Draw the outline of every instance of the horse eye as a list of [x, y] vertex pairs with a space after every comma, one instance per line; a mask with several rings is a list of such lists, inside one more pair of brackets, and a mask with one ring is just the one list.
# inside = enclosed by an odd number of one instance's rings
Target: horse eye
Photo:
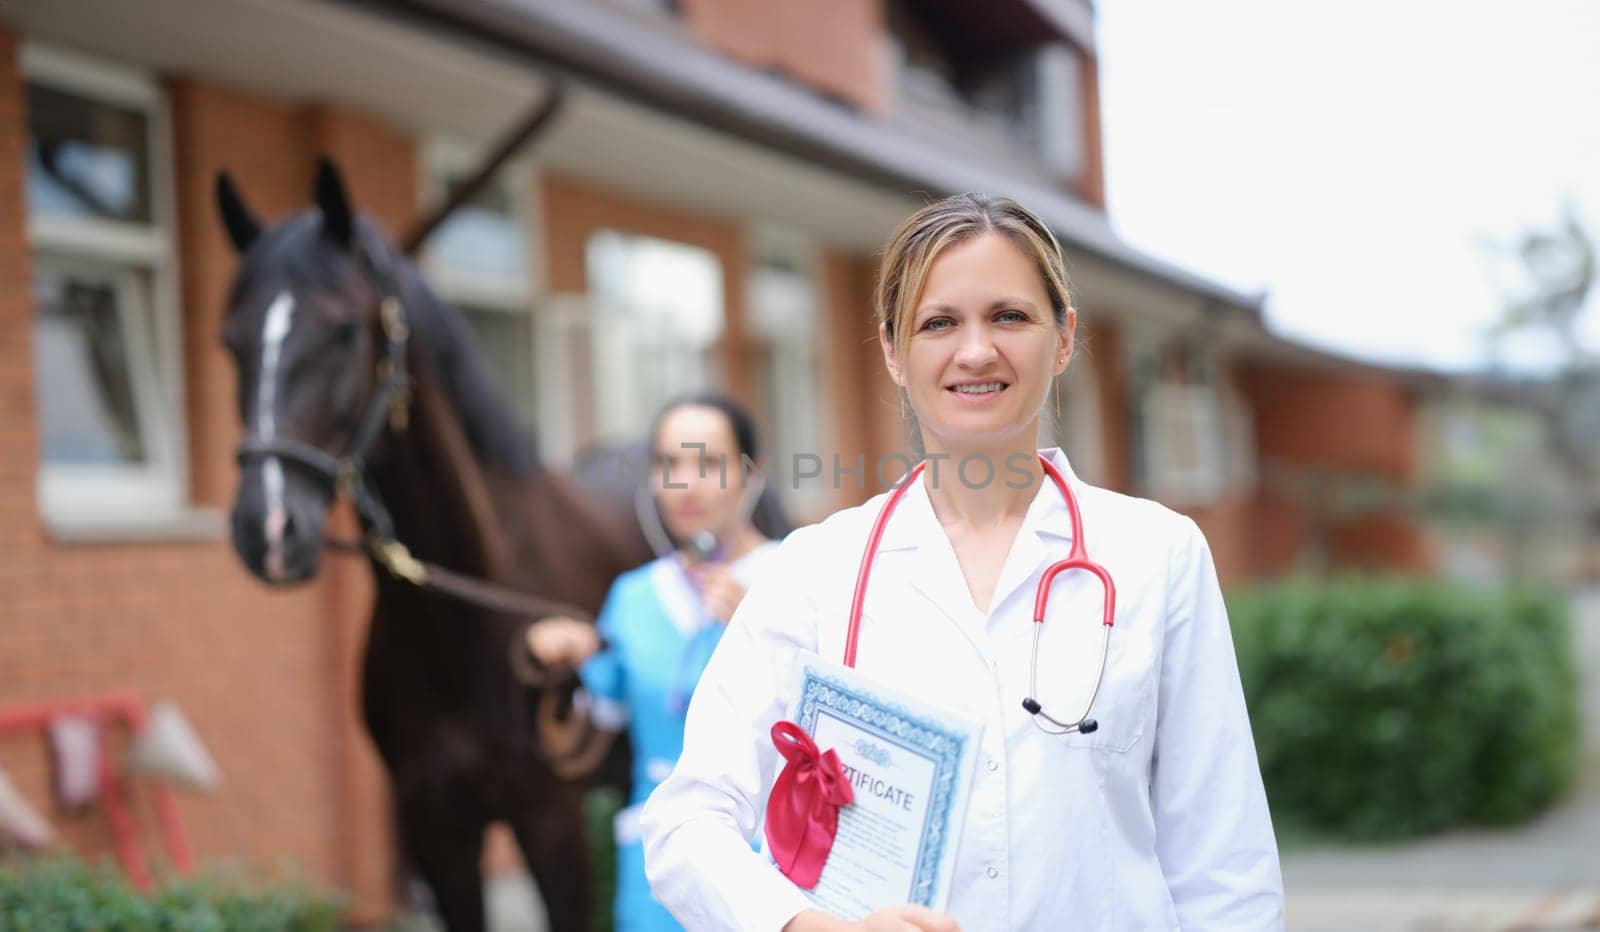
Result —
[[360, 322], [352, 320], [339, 322], [335, 327], [333, 333], [335, 341], [343, 347], [353, 346], [360, 332]]

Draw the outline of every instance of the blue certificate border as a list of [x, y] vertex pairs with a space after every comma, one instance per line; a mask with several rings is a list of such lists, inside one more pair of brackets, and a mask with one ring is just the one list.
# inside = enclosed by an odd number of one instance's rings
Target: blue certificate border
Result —
[[824, 709], [887, 741], [936, 763], [927, 822], [921, 839], [909, 902], [927, 906], [932, 904], [947, 836], [952, 833], [952, 809], [962, 762], [967, 750], [967, 736], [950, 730], [931, 720], [807, 666], [803, 676], [798, 723], [808, 734], [814, 734], [818, 716]]

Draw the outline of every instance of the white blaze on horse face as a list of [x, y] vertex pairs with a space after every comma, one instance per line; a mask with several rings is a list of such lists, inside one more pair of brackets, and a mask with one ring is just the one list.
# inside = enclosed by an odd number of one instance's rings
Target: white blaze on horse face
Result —
[[[290, 330], [294, 307], [293, 295], [286, 291], [279, 294], [268, 308], [261, 338], [262, 354], [257, 400], [257, 432], [261, 437], [270, 439], [275, 436], [275, 411], [277, 372], [282, 344]], [[279, 457], [267, 456], [263, 464], [263, 478], [267, 511], [264, 524], [267, 547], [265, 569], [269, 578], [278, 579], [286, 574], [283, 553], [283, 532], [287, 525], [287, 512], [284, 497], [284, 474]]]

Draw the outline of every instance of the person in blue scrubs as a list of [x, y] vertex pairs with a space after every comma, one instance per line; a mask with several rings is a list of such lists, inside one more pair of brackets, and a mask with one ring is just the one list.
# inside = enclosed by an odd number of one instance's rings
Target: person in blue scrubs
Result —
[[665, 407], [653, 425], [651, 487], [664, 529], [678, 548], [616, 579], [594, 626], [566, 618], [543, 619], [528, 628], [527, 647], [533, 658], [546, 669], [578, 669], [594, 724], [613, 731], [628, 728], [634, 761], [629, 804], [616, 819], [617, 861], [616, 932], [663, 932], [682, 928], [651, 895], [644, 872], [637, 815], [647, 797], [668, 776], [682, 751], [685, 715], [692, 691], [736, 606], [777, 545], [769, 536], [782, 536], [781, 518], [763, 508], [760, 528], [751, 515], [761, 489], [759, 475], [741, 476], [741, 463], [758, 461], [759, 452], [752, 418], [735, 403], [719, 395], [701, 395], [677, 401]]

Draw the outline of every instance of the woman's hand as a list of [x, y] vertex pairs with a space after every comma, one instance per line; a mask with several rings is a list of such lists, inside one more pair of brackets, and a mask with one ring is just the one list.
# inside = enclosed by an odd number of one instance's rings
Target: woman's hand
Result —
[[918, 905], [904, 905], [878, 911], [857, 922], [846, 922], [815, 910], [807, 910], [797, 915], [784, 927], [783, 932], [960, 932], [960, 928], [953, 919]]
[[526, 644], [528, 651], [538, 664], [548, 669], [575, 669], [600, 649], [600, 639], [594, 625], [565, 617], [558, 616], [542, 619], [529, 626], [526, 633]]
[[704, 564], [690, 568], [689, 574], [708, 613], [719, 622], [727, 624], [746, 592], [746, 587], [739, 582], [726, 564]]

